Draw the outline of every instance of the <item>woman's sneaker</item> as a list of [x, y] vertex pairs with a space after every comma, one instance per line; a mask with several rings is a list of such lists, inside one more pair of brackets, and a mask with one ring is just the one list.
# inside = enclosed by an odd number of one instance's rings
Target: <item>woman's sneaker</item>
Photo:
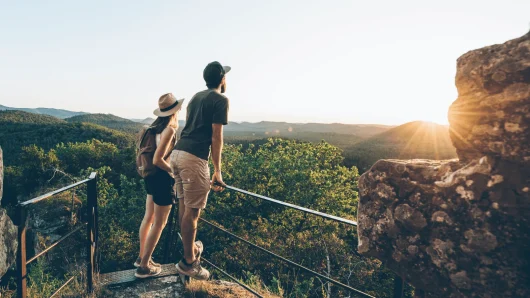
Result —
[[210, 275], [209, 271], [201, 266], [199, 260], [195, 260], [191, 265], [185, 264], [183, 260], [181, 260], [177, 265], [176, 263], [176, 268], [180, 275], [182, 280], [182, 275], [188, 276], [195, 279], [200, 280], [207, 280], [210, 276]]
[[160, 274], [162, 270], [161, 267], [159, 267], [148, 265], [148, 268], [138, 267], [135, 273], [135, 277], [140, 278], [145, 278], [152, 277], [156, 276]]
[[[141, 266], [141, 259], [139, 256], [133, 265], [137, 268]], [[161, 267], [161, 264], [155, 262], [151, 259], [149, 262], [149, 265], [159, 267]]]

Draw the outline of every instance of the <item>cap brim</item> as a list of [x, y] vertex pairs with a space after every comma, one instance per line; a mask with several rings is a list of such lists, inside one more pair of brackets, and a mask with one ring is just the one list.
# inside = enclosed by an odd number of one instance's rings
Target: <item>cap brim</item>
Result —
[[225, 74], [229, 72], [231, 69], [231, 67], [229, 66], [223, 66], [223, 67]]
[[159, 108], [154, 110], [153, 113], [155, 116], [162, 117], [167, 117], [172, 115], [176, 113], [181, 109], [182, 105], [185, 100], [183, 97], [182, 99], [176, 100], [179, 102], [175, 107], [170, 110], [162, 112]]

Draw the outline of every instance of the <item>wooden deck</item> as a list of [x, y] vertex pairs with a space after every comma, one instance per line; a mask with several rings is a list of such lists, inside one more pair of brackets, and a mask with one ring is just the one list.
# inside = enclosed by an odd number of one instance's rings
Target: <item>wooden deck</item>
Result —
[[[140, 280], [144, 280], [136, 278], [134, 274], [137, 269], [129, 269], [131, 270], [126, 270], [107, 273], [99, 275], [98, 283], [103, 286], [117, 285], [120, 284], [131, 283]], [[174, 275], [178, 275], [175, 264], [171, 263], [172, 264], [168, 264], [162, 265], [162, 272], [158, 275], [154, 277], [146, 278], [147, 279], [152, 279], [164, 277]]]

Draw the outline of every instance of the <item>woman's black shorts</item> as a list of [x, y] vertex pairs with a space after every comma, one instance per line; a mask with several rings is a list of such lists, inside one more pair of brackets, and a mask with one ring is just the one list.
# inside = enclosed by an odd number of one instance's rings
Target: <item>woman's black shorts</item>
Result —
[[176, 203], [176, 198], [174, 186], [175, 180], [165, 171], [159, 169], [155, 174], [148, 176], [144, 178], [147, 194], [152, 195], [154, 203], [160, 206], [167, 206]]

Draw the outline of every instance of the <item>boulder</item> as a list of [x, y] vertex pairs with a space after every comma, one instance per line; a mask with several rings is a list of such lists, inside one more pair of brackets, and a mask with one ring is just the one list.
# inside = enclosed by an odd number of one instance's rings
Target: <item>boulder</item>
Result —
[[463, 166], [457, 161], [414, 161], [380, 160], [359, 180], [360, 198], [358, 213], [359, 252], [365, 255], [376, 257], [414, 286], [430, 292], [430, 296], [455, 297], [530, 297], [530, 275], [527, 269], [530, 265], [530, 191], [530, 169], [496, 158], [484, 157]]
[[358, 251], [364, 255], [376, 257], [415, 287], [424, 290], [429, 297], [530, 297], [530, 173], [530, 33], [521, 38], [470, 52], [459, 58], [456, 79], [459, 96], [449, 109], [450, 131], [453, 144], [456, 148], [459, 159], [447, 161], [415, 160], [380, 160], [359, 179], [358, 236]]
[[530, 33], [502, 44], [490, 46], [469, 52], [460, 57], [457, 62], [456, 86], [459, 96], [449, 109], [450, 136], [461, 161], [469, 161], [480, 157], [484, 154], [498, 156], [506, 160], [530, 164]]
[[[0, 277], [2, 277], [16, 260], [16, 253], [18, 245], [17, 238], [17, 230], [12, 221], [7, 214], [6, 210], [0, 207]], [[0, 147], [0, 201], [2, 196], [3, 178], [3, 162], [2, 151]]]
[[4, 176], [3, 161], [3, 153], [1, 147], [0, 148], [0, 203], [2, 202], [3, 192], [3, 180]]
[[14, 263], [16, 259], [16, 253], [18, 245], [17, 238], [17, 229], [11, 220], [7, 215], [6, 210], [0, 208], [0, 277], [4, 275], [7, 271]]

